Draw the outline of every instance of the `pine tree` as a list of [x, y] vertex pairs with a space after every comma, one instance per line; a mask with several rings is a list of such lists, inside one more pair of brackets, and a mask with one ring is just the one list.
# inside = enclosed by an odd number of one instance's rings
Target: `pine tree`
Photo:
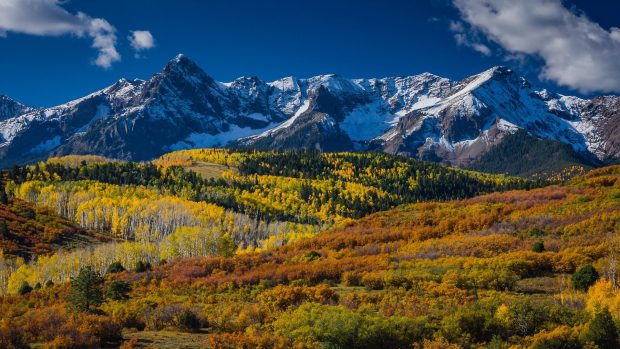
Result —
[[179, 328], [184, 331], [191, 332], [196, 332], [200, 329], [201, 325], [200, 319], [190, 310], [185, 310], [179, 317]]
[[572, 277], [572, 283], [574, 288], [580, 290], [585, 291], [599, 279], [599, 274], [595, 268], [592, 265], [588, 264], [579, 268]]
[[131, 286], [127, 282], [120, 280], [115, 280], [108, 285], [106, 292], [106, 297], [115, 300], [121, 300], [129, 298], [127, 294], [131, 291]]
[[74, 308], [80, 311], [90, 311], [91, 307], [100, 305], [103, 301], [103, 297], [101, 287], [103, 280], [90, 266], [81, 268], [77, 277], [71, 280], [71, 290], [68, 299]]
[[149, 262], [145, 262], [141, 260], [137, 262], [134, 268], [134, 271], [138, 273], [144, 272], [150, 270], [152, 267], [150, 263]]
[[21, 285], [18, 291], [19, 296], [20, 295], [24, 295], [29, 293], [34, 290], [33, 289], [25, 280]]
[[0, 221], [0, 237], [7, 237], [9, 232], [8, 226], [6, 222], [6, 220], [2, 219]]
[[118, 261], [111, 263], [108, 267], [106, 272], [109, 274], [122, 272], [126, 270], [125, 269], [122, 264]]
[[544, 243], [542, 241], [538, 241], [533, 244], [532, 249], [533, 252], [541, 253], [545, 251]]
[[4, 185], [0, 185], [0, 204], [7, 205], [8, 203], [8, 197], [6, 193], [6, 191]]
[[596, 314], [588, 325], [585, 331], [583, 332], [581, 338], [583, 342], [595, 344], [599, 349], [613, 349], [618, 348], [618, 332], [612, 317], [608, 309], [604, 309]]

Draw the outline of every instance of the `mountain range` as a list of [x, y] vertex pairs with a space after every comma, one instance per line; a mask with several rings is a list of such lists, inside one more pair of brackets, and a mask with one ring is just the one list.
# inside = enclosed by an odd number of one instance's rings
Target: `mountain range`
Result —
[[[455, 81], [428, 73], [404, 77], [350, 79], [335, 75], [322, 75], [304, 79], [289, 77], [267, 83], [256, 77], [242, 77], [227, 83], [217, 82], [183, 54], [179, 55], [148, 80], [121, 80], [110, 86], [82, 98], [49, 108], [37, 108], [26, 106], [5, 96], [0, 96], [0, 163], [5, 166], [15, 163], [25, 163], [53, 156], [72, 154], [95, 154], [126, 160], [149, 160], [169, 151], [189, 148], [230, 146], [277, 150], [299, 148], [327, 151], [376, 150], [472, 168], [489, 161], [500, 164], [538, 153], [536, 162], [550, 161], [549, 156], [539, 149], [526, 149], [541, 140], [553, 145], [574, 162], [590, 165], [617, 162], [620, 158], [620, 96], [602, 96], [589, 99], [562, 95], [535, 87], [508, 67], [495, 67], [460, 81]], [[521, 149], [497, 149], [508, 144], [520, 144]]]

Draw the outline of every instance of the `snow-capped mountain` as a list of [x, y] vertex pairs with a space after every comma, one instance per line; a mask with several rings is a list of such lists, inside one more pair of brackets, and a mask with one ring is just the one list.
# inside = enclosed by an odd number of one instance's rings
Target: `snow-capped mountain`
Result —
[[255, 77], [243, 77], [228, 83], [217, 82], [185, 56], [179, 55], [169, 62], [163, 70], [148, 80], [121, 80], [109, 87], [69, 103], [46, 109], [29, 109], [0, 118], [0, 154], [4, 163], [29, 161], [52, 155], [79, 154], [98, 154], [121, 159], [146, 160], [175, 149], [232, 145], [272, 149], [313, 148], [327, 151], [372, 149], [436, 160], [466, 166], [519, 130], [525, 130], [532, 136], [569, 144], [577, 155], [595, 161], [620, 159], [620, 97], [611, 96], [594, 98], [590, 100], [556, 94], [535, 88], [513, 71], [504, 67], [496, 67], [461, 81], [454, 81], [427, 73], [415, 76], [374, 79], [349, 79], [336, 75], [324, 75], [303, 79], [289, 77], [266, 83]]
[[53, 155], [76, 154], [99, 154], [122, 159], [147, 160], [170, 150], [193, 147], [222, 146], [237, 138], [254, 134], [285, 120], [287, 115], [270, 107], [268, 93], [269, 87], [258, 79], [241, 78], [229, 84], [217, 82], [207, 75], [194, 63], [180, 54], [168, 63], [162, 71], [148, 80], [129, 80], [122, 79], [113, 85], [84, 97], [59, 106], [32, 111], [0, 122], [0, 135], [3, 139], [0, 149], [0, 154], [6, 162], [15, 161], [21, 162]]
[[332, 150], [343, 148], [369, 148], [447, 162], [466, 166], [503, 140], [505, 136], [522, 129], [537, 137], [570, 144], [577, 153], [587, 158], [602, 160], [620, 157], [618, 142], [620, 136], [617, 129], [620, 122], [620, 97], [601, 97], [590, 100], [550, 93], [544, 90], [537, 90], [512, 70], [504, 67], [496, 67], [461, 81], [453, 81], [427, 73], [406, 78], [361, 79], [347, 80], [334, 76], [311, 78], [307, 103], [290, 119], [280, 126], [257, 135], [240, 140], [242, 145], [272, 148], [286, 148], [294, 146]]
[[31, 107], [18, 102], [9, 97], [5, 95], [0, 95], [0, 120], [4, 120], [27, 113], [35, 109]]
[[[524, 79], [506, 67], [496, 67], [477, 75], [456, 83], [443, 98], [427, 105], [406, 111], [395, 126], [377, 139], [384, 150], [391, 152], [405, 152], [422, 157], [438, 158], [459, 165], [465, 165], [501, 141], [507, 135], [522, 129], [537, 137], [570, 144], [576, 152], [585, 156], [601, 159], [618, 156], [617, 141], [618, 135], [606, 132], [606, 124], [619, 122], [620, 110], [609, 102], [605, 108], [607, 115], [589, 112], [601, 103], [601, 99], [588, 100], [550, 93], [544, 90], [536, 90]], [[619, 101], [619, 97], [605, 97], [610, 101]]]

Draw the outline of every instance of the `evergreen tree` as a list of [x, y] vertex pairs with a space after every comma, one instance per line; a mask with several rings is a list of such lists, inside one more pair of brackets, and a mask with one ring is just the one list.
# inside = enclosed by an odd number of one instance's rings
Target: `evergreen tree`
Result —
[[117, 273], [125, 271], [125, 269], [121, 263], [117, 261], [110, 264], [107, 269], [106, 273], [110, 274]]
[[18, 290], [18, 294], [20, 295], [24, 295], [29, 293], [33, 291], [33, 288], [25, 281], [24, 281]]
[[542, 241], [538, 241], [533, 244], [532, 249], [533, 252], [541, 253], [545, 251], [544, 243]]
[[140, 260], [140, 261], [137, 262], [135, 266], [134, 271], [139, 273], [144, 272], [151, 269], [151, 265], [149, 262], [145, 262]]
[[196, 332], [201, 328], [201, 323], [197, 316], [193, 312], [189, 310], [185, 310], [179, 317], [179, 329], [189, 332]]
[[123, 300], [128, 298], [128, 294], [131, 290], [131, 286], [127, 282], [120, 280], [115, 280], [108, 285], [106, 292], [106, 297], [115, 300]]
[[544, 231], [541, 229], [537, 227], [535, 227], [529, 231], [529, 233], [531, 236], [540, 238], [540, 237], [544, 236]]
[[7, 237], [9, 232], [8, 226], [6, 222], [6, 220], [2, 219], [0, 221], [0, 237]]
[[80, 311], [90, 311], [93, 306], [99, 306], [103, 301], [103, 297], [101, 287], [103, 280], [99, 274], [90, 267], [81, 268], [77, 277], [71, 280], [71, 290], [68, 299], [74, 308]]
[[595, 344], [600, 349], [614, 349], [619, 347], [618, 338], [618, 332], [612, 317], [608, 309], [605, 309], [595, 314], [593, 318], [581, 336], [583, 342]]
[[0, 185], [0, 204], [7, 205], [8, 203], [8, 197], [6, 193], [4, 185]]
[[578, 290], [586, 291], [591, 286], [599, 279], [599, 274], [595, 268], [590, 264], [588, 264], [581, 267], [573, 274], [572, 279], [572, 283], [574, 288]]

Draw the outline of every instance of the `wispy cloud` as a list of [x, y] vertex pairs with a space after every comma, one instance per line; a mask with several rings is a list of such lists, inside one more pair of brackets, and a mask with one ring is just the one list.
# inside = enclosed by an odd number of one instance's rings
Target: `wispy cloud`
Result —
[[58, 0], [0, 0], [0, 35], [5, 35], [10, 32], [42, 36], [74, 35], [78, 37], [88, 37], [92, 39], [92, 47], [98, 50], [98, 56], [92, 63], [104, 68], [109, 68], [113, 63], [121, 60], [121, 56], [116, 48], [117, 39], [116, 34], [116, 28], [104, 19], [91, 17], [81, 12], [74, 14], [70, 13], [62, 7], [62, 1]]
[[[620, 29], [615, 27], [606, 30], [582, 13], [576, 13], [564, 7], [561, 0], [452, 0], [460, 13], [462, 21], [466, 23], [474, 30], [499, 45], [511, 55], [531, 55], [542, 59], [544, 63], [541, 73], [541, 78], [553, 81], [561, 85], [576, 89], [585, 93], [597, 91], [612, 92], [620, 92]], [[460, 32], [456, 26], [452, 31], [465, 37], [457, 37], [457, 41], [462, 40], [461, 44], [473, 47], [465, 27]]]
[[487, 46], [480, 42], [477, 34], [472, 30], [466, 30], [465, 26], [460, 22], [456, 21], [452, 21], [450, 24], [450, 30], [454, 32], [454, 37], [458, 45], [463, 46], [469, 47], [487, 56], [491, 55], [491, 49]]

